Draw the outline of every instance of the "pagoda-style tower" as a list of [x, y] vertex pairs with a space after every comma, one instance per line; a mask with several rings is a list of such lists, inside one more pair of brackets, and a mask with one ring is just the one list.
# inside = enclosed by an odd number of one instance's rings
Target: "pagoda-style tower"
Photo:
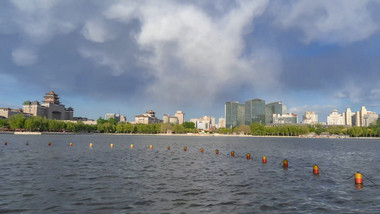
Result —
[[43, 103], [49, 103], [53, 104], [60, 105], [59, 97], [58, 94], [56, 94], [52, 89], [51, 92], [45, 94], [47, 95], [44, 96], [45, 100], [44, 99]]

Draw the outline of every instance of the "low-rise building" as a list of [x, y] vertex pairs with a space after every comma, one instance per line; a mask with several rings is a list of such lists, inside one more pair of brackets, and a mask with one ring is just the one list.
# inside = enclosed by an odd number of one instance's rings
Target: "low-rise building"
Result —
[[106, 113], [105, 115], [105, 119], [108, 120], [111, 118], [115, 119], [119, 122], [125, 122], [127, 121], [126, 116], [120, 114], [110, 113]]
[[135, 124], [146, 124], [161, 123], [164, 121], [155, 117], [155, 111], [154, 113], [151, 109], [150, 111], [148, 111], [144, 114], [136, 116], [135, 117]]
[[19, 114], [23, 114], [26, 118], [32, 115], [28, 114], [25, 114], [22, 109], [18, 109], [4, 108], [0, 108], [0, 119], [3, 118], [1, 119], [6, 119], [14, 115]]
[[202, 116], [204, 117], [197, 119], [199, 118], [194, 118], [190, 119], [190, 122], [193, 122], [196, 126], [197, 129], [206, 131], [210, 131], [215, 129], [215, 125], [212, 124], [215, 123], [215, 119], [214, 117], [206, 116]]
[[52, 91], [48, 93], [43, 97], [45, 98], [42, 104], [41, 104], [37, 101], [32, 102], [30, 101], [25, 101], [23, 105], [23, 109], [24, 113], [27, 113], [36, 116], [46, 117], [47, 119], [66, 120], [73, 120], [73, 116], [74, 112], [73, 108], [69, 107], [70, 108], [65, 108], [65, 106], [60, 103], [59, 96], [52, 89]]
[[273, 114], [273, 120], [272, 118], [273, 124], [297, 124], [298, 122], [298, 118], [297, 114], [289, 113], [285, 113], [287, 114]]

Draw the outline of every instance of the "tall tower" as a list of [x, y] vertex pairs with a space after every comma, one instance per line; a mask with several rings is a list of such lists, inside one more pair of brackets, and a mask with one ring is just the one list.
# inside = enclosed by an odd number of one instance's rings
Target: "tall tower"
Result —
[[345, 125], [347, 125], [351, 126], [352, 124], [352, 113], [350, 108], [347, 108], [345, 114]]

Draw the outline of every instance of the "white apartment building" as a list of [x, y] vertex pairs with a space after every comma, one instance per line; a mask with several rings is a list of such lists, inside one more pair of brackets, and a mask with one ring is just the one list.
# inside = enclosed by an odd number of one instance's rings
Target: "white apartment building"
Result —
[[185, 113], [184, 115], [183, 111], [180, 111], [180, 110], [176, 112], [175, 117], [179, 118], [178, 119], [178, 123], [180, 124], [183, 124], [184, 122], [184, 117]]
[[294, 124], [298, 123], [298, 118], [297, 114], [290, 113], [287, 113], [283, 114], [273, 114], [273, 124]]
[[219, 117], [217, 128], [225, 128], [226, 126], [225, 122], [225, 118], [221, 117], [220, 119]]
[[355, 113], [352, 113], [350, 108], [347, 108], [345, 113], [339, 114], [337, 110], [334, 110], [327, 118], [327, 125], [344, 125], [351, 126], [366, 127], [372, 124], [377, 122], [378, 118], [378, 114], [374, 112], [370, 111], [369, 111], [364, 107], [366, 106], [362, 106], [360, 110]]
[[303, 116], [303, 120], [302, 123], [305, 124], [318, 124], [318, 116], [315, 112], [311, 111], [307, 111]]
[[328, 116], [327, 117], [327, 125], [345, 125], [345, 119], [343, 115], [344, 114], [339, 114], [338, 110], [333, 110], [331, 114]]
[[183, 124], [184, 122], [184, 116], [185, 114], [181, 111], [177, 111], [175, 115], [176, 116], [171, 116], [168, 114], [164, 114], [163, 117], [163, 123], [179, 124]]

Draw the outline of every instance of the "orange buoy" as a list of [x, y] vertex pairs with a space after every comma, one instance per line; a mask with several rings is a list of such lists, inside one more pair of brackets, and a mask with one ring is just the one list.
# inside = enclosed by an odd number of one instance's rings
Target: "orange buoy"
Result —
[[69, 144], [70, 148], [73, 144], [71, 141]]
[[89, 145], [91, 149], [93, 147], [93, 143], [91, 143]]
[[235, 152], [233, 150], [231, 153], [232, 158], [233, 157], [235, 156]]
[[249, 153], [247, 153], [246, 156], [247, 159], [251, 159], [251, 154]]
[[315, 175], [319, 175], [319, 169], [318, 165], [314, 164], [313, 169], [313, 174]]
[[167, 149], [170, 150], [170, 146], [168, 146]]
[[50, 143], [49, 141], [48, 146], [51, 146], [51, 142]]
[[283, 167], [286, 168], [288, 167], [288, 160], [284, 159], [283, 162]]
[[130, 146], [132, 150], [134, 146], [134, 145], [132, 143]]
[[114, 146], [114, 144], [110, 144], [110, 147], [113, 148]]
[[201, 147], [200, 152], [203, 153], [204, 151], [203, 147], [202, 149]]
[[152, 147], [154, 146], [150, 145], [150, 149], [154, 148]]
[[355, 184], [358, 185], [363, 185], [363, 175], [361, 173], [357, 172], [356, 171], [354, 178], [355, 176]]
[[215, 152], [218, 156], [219, 153], [219, 150], [217, 149], [216, 148]]
[[184, 147], [184, 151], [187, 151], [187, 147]]
[[267, 163], [267, 158], [268, 157], [264, 156], [262, 158], [262, 163], [265, 163], [263, 164]]
[[4, 142], [4, 145], [7, 146], [9, 144], [6, 142]]

